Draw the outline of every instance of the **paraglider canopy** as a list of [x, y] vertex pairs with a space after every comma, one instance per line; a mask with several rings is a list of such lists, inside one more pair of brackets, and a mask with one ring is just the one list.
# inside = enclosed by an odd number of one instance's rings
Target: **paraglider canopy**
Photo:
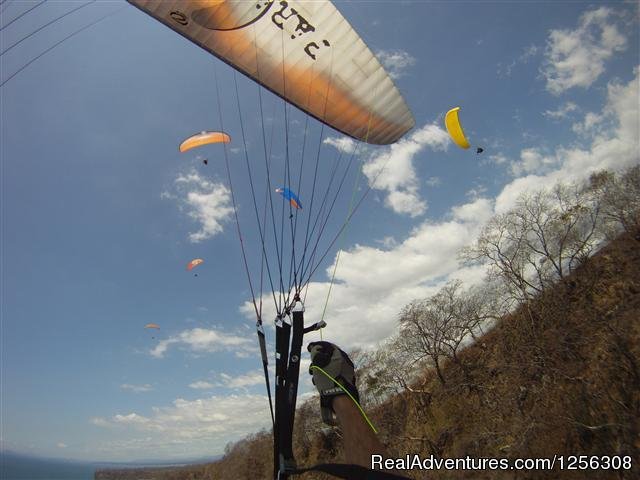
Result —
[[297, 209], [302, 209], [301, 203], [297, 195], [288, 188], [285, 187], [275, 189], [276, 193], [280, 193], [284, 198], [290, 202], [291, 206]]
[[414, 119], [407, 105], [386, 71], [356, 32], [330, 1], [262, 1], [230, 0], [220, 1], [184, 0], [177, 2], [150, 0], [128, 0], [129, 2], [297, 107], [335, 129], [357, 139], [374, 144], [389, 144], [395, 142], [414, 126]]
[[197, 258], [189, 262], [186, 267], [187, 271], [190, 271], [197, 266], [203, 263], [204, 261], [203, 259]]
[[149, 323], [144, 326], [145, 329], [160, 329], [159, 325], [158, 325], [154, 323]]
[[230, 143], [231, 139], [226, 133], [214, 131], [204, 131], [191, 136], [182, 142], [179, 147], [179, 151], [183, 153], [194, 148], [209, 144], [222, 143]]
[[453, 142], [461, 148], [466, 149], [470, 148], [470, 144], [466, 137], [463, 129], [460, 123], [458, 113], [461, 107], [455, 107], [447, 112], [445, 118], [445, 126]]

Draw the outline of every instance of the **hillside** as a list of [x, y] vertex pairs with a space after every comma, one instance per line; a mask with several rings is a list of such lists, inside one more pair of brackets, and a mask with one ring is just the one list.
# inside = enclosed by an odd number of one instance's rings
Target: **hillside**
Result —
[[[471, 457], [536, 458], [562, 455], [631, 455], [634, 467], [631, 471], [523, 471], [516, 474], [512, 471], [439, 471], [410, 473], [414, 478], [535, 479], [567, 478], [630, 479], [640, 477], [640, 271], [639, 235], [622, 235], [581, 266], [576, 273], [503, 319], [488, 333], [460, 353], [458, 363], [446, 363], [443, 369], [444, 385], [431, 370], [409, 391], [393, 397], [372, 412], [372, 418], [392, 454], [449, 457]], [[190, 468], [156, 471], [151, 476], [132, 471], [101, 471], [95, 475], [100, 479], [154, 478], [159, 479], [244, 479], [271, 478], [271, 438], [268, 432], [261, 432], [228, 448], [225, 456], [216, 463]], [[315, 401], [301, 406], [296, 420], [295, 445], [299, 466], [339, 460], [340, 444], [339, 433], [321, 427]], [[321, 475], [308, 474], [304, 478], [329, 478]]]

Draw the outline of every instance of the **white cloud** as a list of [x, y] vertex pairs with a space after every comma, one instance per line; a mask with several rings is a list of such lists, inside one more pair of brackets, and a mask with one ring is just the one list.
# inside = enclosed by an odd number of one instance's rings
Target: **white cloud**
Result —
[[511, 163], [511, 171], [514, 176], [518, 176], [523, 174], [536, 173], [540, 173], [553, 167], [557, 163], [557, 159], [551, 156], [543, 155], [538, 149], [532, 148], [522, 149], [520, 155], [520, 159]]
[[189, 385], [190, 388], [194, 389], [205, 390], [209, 390], [215, 388], [215, 385], [209, 382], [205, 381], [197, 381], [190, 384]]
[[497, 74], [502, 77], [510, 77], [515, 67], [520, 64], [524, 64], [528, 63], [530, 59], [537, 55], [540, 49], [537, 45], [531, 45], [524, 48], [521, 54], [517, 58], [506, 65], [499, 63], [498, 68]]
[[135, 413], [131, 413], [126, 415], [117, 414], [111, 419], [112, 423], [116, 424], [125, 425], [139, 425], [137, 426], [147, 425], [151, 422], [149, 419], [143, 416], [139, 415]]
[[584, 117], [584, 118], [581, 122], [577, 122], [572, 125], [572, 130], [577, 134], [584, 137], [592, 135], [597, 132], [597, 127], [601, 124], [604, 119], [604, 115], [599, 115], [592, 112], [588, 112]]
[[[340, 253], [340, 260], [325, 317], [329, 327], [324, 331], [324, 337], [347, 348], [372, 346], [395, 332], [398, 313], [402, 307], [415, 298], [422, 298], [434, 293], [449, 276], [459, 270], [457, 251], [473, 239], [481, 226], [493, 212], [492, 203], [486, 199], [478, 199], [472, 202], [452, 209], [449, 219], [441, 222], [423, 222], [402, 242], [389, 242], [386, 248], [358, 245]], [[310, 283], [308, 298], [315, 298], [317, 303], [306, 302], [305, 324], [310, 324], [320, 320], [329, 287], [329, 282], [318, 281]], [[248, 301], [241, 310], [250, 318], [252, 314], [252, 305]], [[333, 266], [326, 270], [327, 278], [331, 278]], [[309, 335], [310, 342], [314, 335]], [[270, 312], [264, 318], [269, 318]]]
[[382, 65], [383, 65], [391, 78], [394, 79], [400, 78], [408, 68], [416, 64], [416, 59], [407, 52], [400, 50], [380, 50], [375, 54]]
[[156, 457], [166, 456], [170, 457], [204, 455], [213, 455], [221, 453], [228, 442], [237, 440], [268, 425], [270, 418], [266, 395], [229, 395], [190, 400], [178, 398], [171, 405], [160, 407], [153, 407], [149, 416], [134, 412], [114, 415], [108, 418], [92, 418], [93, 425], [120, 430], [119, 441], [106, 443], [95, 450], [117, 456], [139, 458], [151, 454]]
[[614, 82], [608, 84], [607, 102], [599, 116], [606, 118], [611, 126], [607, 130], [603, 129], [587, 144], [567, 147], [559, 146], [552, 156], [558, 164], [556, 169], [544, 172], [535, 172], [531, 170], [529, 175], [517, 179], [506, 185], [496, 200], [496, 212], [501, 213], [512, 207], [522, 191], [546, 187], [560, 181], [577, 181], [586, 179], [593, 173], [601, 169], [618, 170], [640, 163], [640, 107], [638, 103], [640, 78], [640, 68], [636, 67], [634, 71], [634, 78], [626, 84]]
[[419, 183], [413, 163], [414, 157], [429, 147], [435, 150], [444, 150], [450, 141], [447, 133], [441, 128], [433, 124], [428, 124], [415, 131], [409, 136], [390, 146], [383, 152], [375, 155], [367, 161], [363, 167], [363, 172], [367, 178], [371, 187], [375, 189], [387, 191], [386, 205], [397, 213], [405, 214], [414, 217], [422, 215], [427, 209], [427, 203], [420, 198]]
[[442, 184], [442, 180], [439, 177], [433, 176], [431, 177], [430, 177], [426, 180], [425, 184], [430, 187], [436, 187], [441, 185]]
[[122, 390], [126, 390], [131, 391], [135, 393], [140, 393], [147, 392], [153, 390], [153, 389], [152, 385], [148, 384], [141, 385], [123, 384], [119, 386]]
[[556, 110], [547, 110], [542, 114], [549, 118], [557, 120], [566, 118], [572, 112], [579, 110], [579, 107], [573, 102], [566, 102]]
[[615, 13], [609, 8], [604, 6], [597, 9], [586, 12], [580, 18], [578, 26], [575, 30], [552, 30], [549, 35], [545, 57], [545, 64], [542, 72], [546, 80], [547, 90], [553, 94], [558, 95], [573, 87], [580, 87], [587, 88], [601, 76], [605, 69], [604, 65], [615, 53], [625, 49], [627, 41], [618, 28], [611, 20]]
[[496, 153], [498, 154], [489, 155], [488, 158], [489, 161], [497, 165], [499, 165], [503, 164], [507, 161], [507, 157], [500, 153]]
[[468, 198], [472, 199], [472, 200], [480, 198], [484, 196], [487, 190], [486, 186], [481, 185], [477, 185], [477, 186], [467, 191], [465, 194]]
[[190, 384], [189, 387], [194, 389], [209, 390], [220, 387], [224, 388], [245, 390], [250, 387], [264, 384], [264, 374], [262, 370], [256, 369], [243, 374], [235, 374], [219, 373], [220, 382], [212, 383], [208, 381], [197, 381]]
[[89, 419], [90, 423], [91, 423], [96, 426], [106, 428], [110, 427], [111, 425], [108, 421], [101, 417], [94, 417]]
[[394, 248], [398, 243], [396, 239], [392, 236], [387, 236], [380, 240], [377, 240], [377, 242], [387, 248]]
[[521, 62], [527, 62], [532, 58], [537, 55], [540, 50], [539, 46], [534, 45], [530, 45], [530, 46], [524, 48], [523, 52], [519, 58]]
[[61, 449], [65, 449], [69, 446], [68, 445], [62, 442], [59, 442], [55, 445], [59, 448]]
[[334, 147], [340, 151], [347, 154], [351, 154], [355, 152], [357, 148], [357, 143], [352, 139], [348, 137], [343, 136], [341, 137], [328, 137], [324, 139], [323, 143]]
[[[223, 224], [233, 213], [230, 191], [224, 184], [205, 179], [194, 170], [186, 174], [179, 175], [175, 181], [181, 204], [186, 210], [189, 216], [200, 225], [199, 231], [189, 233], [190, 242], [196, 243], [206, 240], [223, 231]], [[172, 198], [168, 195], [163, 194], [163, 198]]]
[[265, 383], [263, 370], [254, 370], [241, 375], [229, 375], [224, 373], [220, 374], [224, 386], [228, 388], [239, 389], [243, 389], [252, 386], [261, 385]]
[[244, 336], [229, 334], [214, 329], [194, 328], [195, 329], [186, 330], [176, 335], [160, 341], [150, 353], [157, 358], [162, 358], [171, 345], [179, 345], [194, 353], [207, 353], [219, 351], [226, 351], [243, 350], [247, 349], [252, 342]]

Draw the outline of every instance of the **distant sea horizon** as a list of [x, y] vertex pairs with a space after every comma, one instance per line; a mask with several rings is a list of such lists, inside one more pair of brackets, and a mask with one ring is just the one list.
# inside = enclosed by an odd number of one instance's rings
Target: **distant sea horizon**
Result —
[[191, 461], [156, 462], [151, 461], [129, 462], [97, 462], [46, 458], [6, 451], [2, 451], [0, 459], [0, 480], [93, 480], [95, 471], [99, 469], [148, 468], [159, 467], [178, 467], [192, 464], [212, 462], [218, 458], [212, 457], [208, 459], [195, 459]]

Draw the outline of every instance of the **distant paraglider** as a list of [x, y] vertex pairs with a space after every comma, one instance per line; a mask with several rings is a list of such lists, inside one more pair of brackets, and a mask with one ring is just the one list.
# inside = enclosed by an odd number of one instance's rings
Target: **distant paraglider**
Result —
[[[159, 330], [160, 329], [159, 325], [158, 325], [154, 323], [149, 323], [144, 326], [145, 329]], [[153, 337], [152, 335], [152, 339], [155, 339], [154, 335]]]
[[285, 199], [289, 201], [292, 207], [296, 209], [302, 209], [301, 203], [297, 195], [287, 187], [280, 188], [276, 188], [275, 192], [281, 194]]
[[[471, 145], [468, 140], [461, 125], [458, 113], [461, 107], [455, 107], [447, 112], [445, 116], [445, 126], [451, 138], [456, 145], [463, 149], [469, 149]], [[485, 150], [481, 147], [477, 147], [476, 154], [480, 154]]]
[[182, 153], [186, 152], [190, 150], [204, 145], [220, 143], [230, 143], [231, 139], [226, 133], [214, 131], [204, 131], [191, 136], [182, 142], [179, 147], [179, 151]]
[[[204, 260], [199, 258], [198, 258], [191, 260], [187, 265], [186, 269], [188, 270], [186, 271], [191, 271], [196, 267], [204, 262]], [[197, 277], [197, 273], [193, 275]]]

